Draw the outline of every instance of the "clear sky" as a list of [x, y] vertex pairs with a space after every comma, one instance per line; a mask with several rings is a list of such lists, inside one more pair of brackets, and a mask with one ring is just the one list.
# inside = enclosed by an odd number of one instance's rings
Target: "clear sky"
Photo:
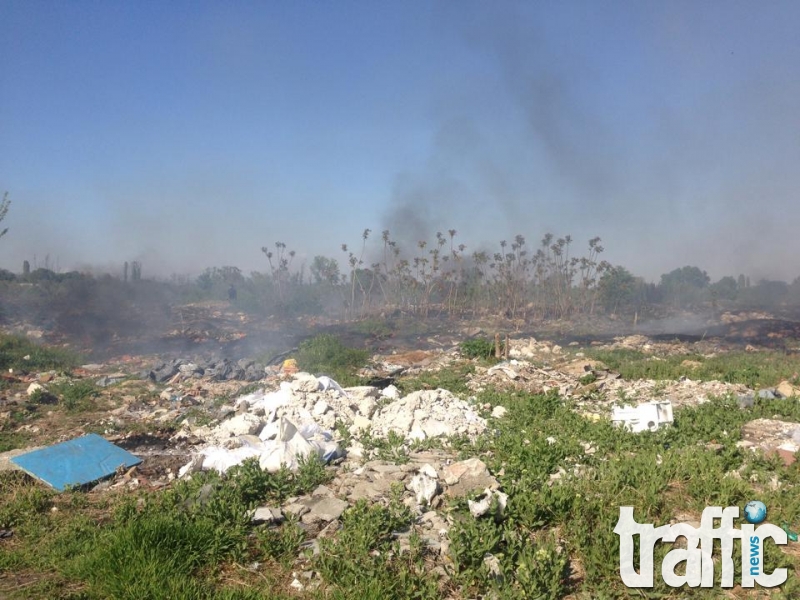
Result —
[[546, 232], [574, 237], [577, 254], [595, 234], [603, 239], [605, 258], [651, 280], [686, 263], [702, 267], [715, 279], [728, 274], [793, 280], [800, 269], [800, 2], [665, 1], [451, 2], [412, 1], [116, 2], [0, 0], [0, 191], [9, 191], [8, 233], [0, 242], [0, 266], [19, 272], [24, 259], [65, 270], [90, 265], [119, 271], [124, 260], [142, 260], [144, 275], [197, 272], [207, 266], [236, 265], [246, 271], [268, 269], [260, 247], [282, 241], [309, 260], [317, 253], [344, 259], [340, 245], [360, 246], [362, 229], [372, 228], [375, 248], [385, 227], [409, 244], [455, 227], [469, 250], [496, 249], [499, 241], [522, 233], [533, 247]]

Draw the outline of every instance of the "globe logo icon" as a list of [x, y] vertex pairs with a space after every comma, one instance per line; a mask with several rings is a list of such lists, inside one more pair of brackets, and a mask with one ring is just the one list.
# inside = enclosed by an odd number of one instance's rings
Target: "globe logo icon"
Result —
[[764, 503], [760, 501], [749, 501], [744, 509], [746, 520], [752, 524], [760, 524], [766, 519], [767, 513], [767, 509]]

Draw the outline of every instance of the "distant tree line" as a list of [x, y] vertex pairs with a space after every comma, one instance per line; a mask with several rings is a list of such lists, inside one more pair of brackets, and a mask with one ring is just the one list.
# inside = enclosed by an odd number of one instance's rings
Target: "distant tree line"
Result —
[[600, 259], [604, 249], [598, 236], [589, 240], [581, 253], [575, 250], [571, 236], [545, 235], [537, 246], [530, 247], [522, 234], [499, 242], [495, 252], [484, 249], [471, 252], [456, 240], [456, 230], [436, 234], [435, 238], [404, 249], [384, 230], [375, 248], [369, 245], [371, 230], [365, 229], [356, 248], [341, 244], [344, 260], [319, 255], [298, 264], [297, 253], [282, 242], [261, 249], [266, 259], [265, 271], [245, 274], [235, 266], [209, 267], [197, 278], [176, 277], [165, 281], [143, 280], [140, 261], [125, 262], [118, 276], [74, 272], [59, 273], [47, 267], [32, 268], [26, 260], [20, 275], [0, 269], [0, 301], [7, 315], [20, 295], [17, 284], [33, 285], [36, 289], [25, 291], [26, 303], [37, 294], [44, 315], [49, 301], [75, 306], [76, 299], [90, 305], [86, 291], [103, 289], [106, 295], [118, 298], [143, 297], [142, 289], [163, 307], [173, 303], [213, 301], [227, 302], [244, 311], [282, 316], [323, 313], [349, 321], [376, 314], [408, 313], [422, 317], [465, 319], [491, 314], [519, 321], [536, 321], [598, 315], [641, 315], [672, 310], [719, 310], [736, 307], [773, 307], [800, 305], [800, 277], [791, 283], [761, 280], [752, 285], [746, 275], [726, 276], [713, 283], [707, 273], [696, 266], [682, 266], [662, 275], [657, 283], [648, 283], [625, 268]]

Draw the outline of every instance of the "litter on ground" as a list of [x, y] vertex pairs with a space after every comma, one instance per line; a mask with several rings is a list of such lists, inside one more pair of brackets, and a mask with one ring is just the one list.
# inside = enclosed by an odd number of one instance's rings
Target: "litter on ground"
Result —
[[119, 468], [126, 469], [141, 464], [142, 460], [95, 434], [90, 434], [72, 440], [13, 457], [11, 462], [27, 473], [59, 491], [63, 491], [70, 486], [79, 486], [91, 483], [115, 474]]

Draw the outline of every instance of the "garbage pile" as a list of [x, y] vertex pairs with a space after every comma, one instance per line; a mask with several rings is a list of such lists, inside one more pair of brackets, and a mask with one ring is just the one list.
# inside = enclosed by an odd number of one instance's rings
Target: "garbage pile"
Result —
[[316, 455], [326, 463], [349, 454], [361, 457], [364, 447], [356, 440], [348, 448], [343, 448], [340, 428], [345, 427], [354, 436], [369, 432], [373, 437], [384, 438], [393, 433], [408, 442], [441, 436], [466, 435], [472, 439], [484, 431], [486, 422], [469, 402], [460, 399], [444, 389], [417, 391], [402, 397], [397, 387], [389, 386], [383, 390], [369, 386], [343, 388], [331, 378], [298, 372], [288, 381], [281, 382], [278, 389], [271, 391], [261, 390], [238, 398], [230, 411], [236, 414], [213, 427], [207, 426], [191, 428], [187, 432], [203, 441], [203, 445], [189, 463], [178, 473], [182, 476], [198, 470], [214, 469], [223, 472], [249, 458], [257, 458], [263, 469], [272, 472], [279, 470], [283, 464], [294, 471], [303, 458]]

